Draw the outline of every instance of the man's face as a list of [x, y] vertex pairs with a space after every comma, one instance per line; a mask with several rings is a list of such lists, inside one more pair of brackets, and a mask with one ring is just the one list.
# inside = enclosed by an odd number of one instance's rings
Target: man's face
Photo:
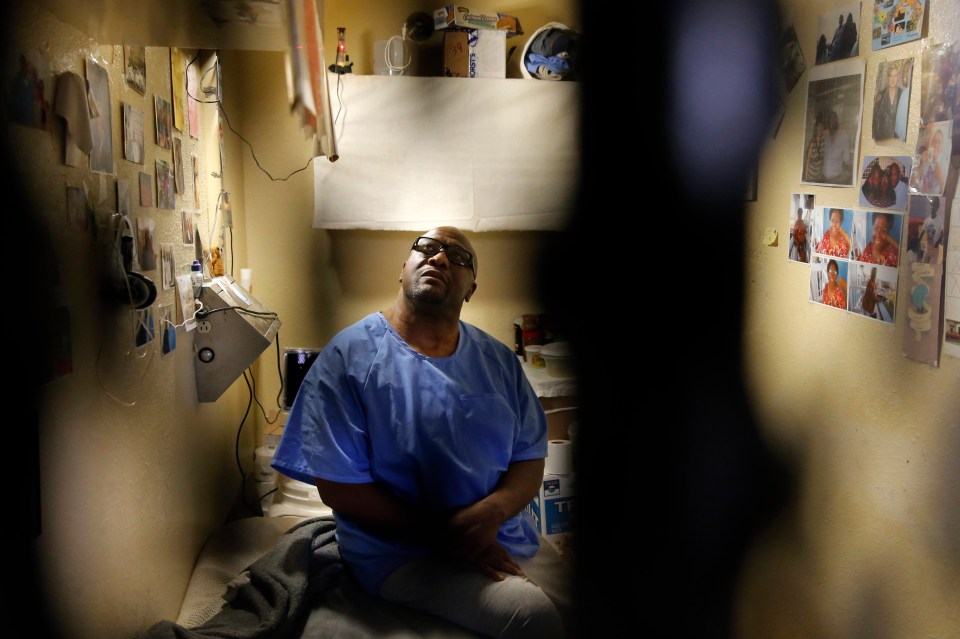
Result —
[[417, 249], [412, 249], [402, 269], [402, 282], [405, 295], [411, 300], [437, 305], [460, 306], [465, 301], [469, 301], [476, 287], [473, 268], [469, 265], [458, 264], [449, 258], [448, 251], [461, 249], [467, 253], [475, 260], [475, 253], [468, 239], [457, 231], [442, 227], [424, 233], [424, 237], [435, 239], [444, 246], [434, 245], [432, 250], [438, 250], [432, 255]]
[[901, 176], [899, 166], [896, 164], [891, 164], [888, 170], [891, 187], [896, 187], [900, 180]]

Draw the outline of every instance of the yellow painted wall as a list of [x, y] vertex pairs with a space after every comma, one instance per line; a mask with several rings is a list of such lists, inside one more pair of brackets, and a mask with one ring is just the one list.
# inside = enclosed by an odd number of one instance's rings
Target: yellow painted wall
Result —
[[[155, 323], [156, 339], [145, 348], [135, 349], [133, 315], [121, 304], [101, 304], [99, 261], [104, 252], [93, 225], [78, 231], [67, 223], [66, 186], [84, 187], [99, 219], [117, 207], [116, 180], [130, 181], [133, 219], [153, 218], [158, 244], [173, 242], [176, 274], [188, 273], [194, 247], [182, 245], [181, 210], [194, 208], [191, 155], [200, 160], [199, 189], [201, 205], [195, 228], [205, 236], [220, 184], [209, 174], [220, 170], [216, 141], [216, 111], [204, 105], [199, 114], [205, 136], [195, 139], [184, 133], [175, 133], [183, 142], [185, 193], [177, 194], [175, 210], [139, 205], [138, 173], [150, 174], [156, 199], [155, 159], [172, 162], [172, 152], [155, 145], [153, 97], [156, 93], [171, 101], [170, 48], [148, 46], [146, 95], [137, 94], [122, 78], [124, 55], [120, 43], [99, 42], [31, 3], [20, 3], [5, 26], [13, 36], [5, 45], [4, 78], [11, 78], [20, 50], [42, 53], [53, 76], [72, 70], [85, 78], [84, 59], [94, 58], [108, 71], [111, 102], [100, 106], [112, 117], [113, 175], [64, 164], [63, 121], [55, 117], [48, 132], [4, 121], [5, 138], [10, 144], [8, 179], [26, 192], [30, 210], [49, 230], [49, 249], [32, 236], [21, 238], [30, 261], [54, 266], [59, 279], [50, 290], [41, 278], [26, 278], [39, 312], [63, 305], [68, 311], [72, 371], [44, 385], [38, 425], [25, 423], [16, 430], [27, 442], [35, 433], [39, 440], [39, 458], [29, 449], [17, 452], [23, 484], [13, 488], [18, 496], [29, 490], [39, 460], [40, 535], [29, 546], [35, 552], [38, 583], [51, 608], [40, 619], [56, 625], [58, 636], [74, 638], [132, 637], [152, 622], [177, 614], [196, 555], [211, 532], [221, 525], [238, 500], [240, 481], [234, 447], [246, 399], [242, 382], [228, 390], [216, 404], [198, 404], [194, 381], [192, 335], [179, 330], [176, 351], [160, 354], [160, 325]], [[144, 113], [145, 164], [123, 159], [121, 103], [133, 104]], [[24, 339], [57, 341], [35, 328], [45, 319], [29, 312], [22, 327]], [[158, 305], [173, 304], [173, 290], [161, 290], [153, 309], [159, 323]], [[254, 434], [252, 425], [240, 440], [250, 451]], [[144, 273], [160, 287], [160, 267]], [[26, 553], [18, 547], [14, 557], [19, 567]], [[30, 582], [25, 578], [20, 594], [26, 595]], [[184, 50], [189, 59], [198, 51]], [[43, 343], [34, 340], [36, 354]]]
[[[821, 1], [809, 3], [790, 1], [784, 5], [784, 24], [794, 24], [809, 69], [787, 97], [785, 116], [776, 139], [769, 139], [760, 163], [758, 199], [746, 206], [745, 314], [744, 321], [746, 378], [759, 425], [767, 439], [798, 471], [799, 492], [797, 508], [763, 536], [748, 559], [740, 605], [742, 637], [770, 639], [821, 637], [952, 637], [960, 634], [960, 567], [957, 478], [960, 461], [960, 359], [943, 356], [939, 369], [904, 357], [902, 345], [909, 299], [902, 261], [896, 319], [893, 326], [807, 302], [809, 267], [787, 261], [791, 193], [815, 193], [817, 204], [857, 208], [859, 189], [800, 186], [807, 77], [814, 62], [819, 14], [832, 12], [838, 3]], [[871, 136], [873, 82], [879, 61], [920, 56], [929, 43], [955, 40], [960, 34], [960, 2], [929, 2], [929, 29], [925, 39], [872, 52], [869, 37], [873, 2], [861, 3], [860, 58], [866, 61], [866, 84], [858, 165], [865, 155], [890, 155], [890, 147], [877, 147]], [[915, 73], [907, 140], [895, 154], [911, 156], [918, 137], [920, 94]], [[779, 229], [780, 245], [770, 248], [761, 242], [766, 227]], [[960, 215], [954, 202], [952, 216]]]

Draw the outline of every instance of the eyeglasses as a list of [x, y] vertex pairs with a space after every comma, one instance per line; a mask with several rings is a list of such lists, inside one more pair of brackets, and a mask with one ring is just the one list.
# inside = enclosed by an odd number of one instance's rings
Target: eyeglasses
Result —
[[461, 247], [455, 245], [443, 243], [433, 238], [424, 236], [420, 236], [414, 242], [411, 249], [428, 256], [432, 256], [436, 255], [442, 251], [446, 252], [448, 260], [457, 265], [471, 268], [475, 274], [473, 258], [472, 254]]

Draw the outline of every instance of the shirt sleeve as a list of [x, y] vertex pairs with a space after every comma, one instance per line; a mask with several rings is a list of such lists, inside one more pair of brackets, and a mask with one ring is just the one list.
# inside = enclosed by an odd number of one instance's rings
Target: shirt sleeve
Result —
[[292, 407], [272, 465], [278, 471], [297, 480], [312, 483], [317, 478], [346, 483], [364, 483], [373, 481], [370, 471], [365, 418], [353, 380], [347, 369], [345, 355], [338, 346], [328, 346], [319, 355], [305, 377]]
[[548, 429], [547, 418], [540, 401], [517, 360], [514, 372], [517, 377], [517, 385], [519, 394], [520, 420], [520, 427], [518, 439], [515, 446], [511, 461], [522, 461], [547, 457]]

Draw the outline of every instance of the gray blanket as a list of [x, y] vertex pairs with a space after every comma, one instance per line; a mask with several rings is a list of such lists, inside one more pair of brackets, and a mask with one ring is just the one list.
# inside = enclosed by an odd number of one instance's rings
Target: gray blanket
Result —
[[318, 594], [339, 584], [344, 568], [334, 535], [336, 527], [332, 515], [305, 520], [294, 526], [282, 536], [272, 550], [253, 563], [231, 587], [228, 601], [218, 613], [200, 626], [187, 628], [172, 621], [160, 621], [149, 628], [139, 639], [291, 639], [300, 635], [313, 601]]

